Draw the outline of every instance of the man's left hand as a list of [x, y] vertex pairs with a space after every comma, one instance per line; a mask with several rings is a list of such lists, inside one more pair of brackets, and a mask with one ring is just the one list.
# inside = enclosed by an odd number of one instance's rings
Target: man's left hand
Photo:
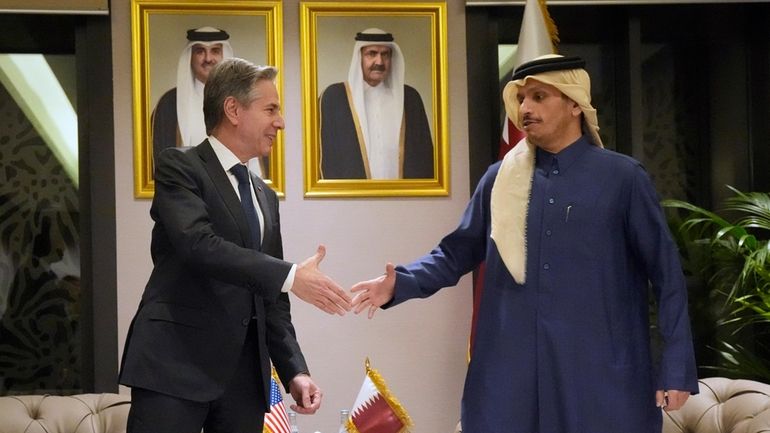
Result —
[[292, 379], [289, 384], [289, 391], [296, 403], [289, 407], [296, 412], [302, 414], [314, 414], [320, 407], [322, 396], [322, 391], [313, 381], [309, 375], [305, 374], [299, 374]]
[[657, 406], [662, 408], [667, 411], [673, 411], [681, 408], [687, 400], [691, 393], [687, 391], [669, 390], [667, 391], [661, 390], [656, 391], [656, 402]]

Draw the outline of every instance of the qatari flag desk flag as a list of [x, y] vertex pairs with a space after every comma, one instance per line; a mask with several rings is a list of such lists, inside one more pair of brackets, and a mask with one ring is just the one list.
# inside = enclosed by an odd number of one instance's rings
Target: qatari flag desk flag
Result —
[[391, 393], [382, 377], [377, 370], [370, 367], [369, 358], [365, 360], [366, 372], [364, 381], [351, 411], [348, 419], [340, 429], [340, 433], [407, 433], [412, 425], [411, 419], [404, 408]]

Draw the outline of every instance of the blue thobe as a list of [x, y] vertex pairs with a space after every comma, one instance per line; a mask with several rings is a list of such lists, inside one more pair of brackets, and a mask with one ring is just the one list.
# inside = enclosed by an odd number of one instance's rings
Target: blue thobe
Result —
[[[464, 389], [461, 414], [464, 433], [660, 433], [662, 416], [654, 401], [657, 388], [697, 392], [697, 375], [687, 308], [687, 292], [676, 246], [672, 240], [654, 188], [642, 165], [632, 158], [594, 146], [583, 137], [554, 156], [538, 149], [527, 220], [527, 260], [525, 284], [518, 285], [507, 270], [490, 235], [490, 193], [501, 163], [493, 164], [481, 180], [459, 224], [431, 253], [408, 265], [397, 267], [396, 293], [388, 307], [416, 297], [427, 297], [444, 287], [451, 286], [485, 259], [486, 267], [475, 338]], [[663, 343], [659, 362], [653, 363], [650, 344], [649, 305], [650, 286], [658, 306], [658, 325]]]

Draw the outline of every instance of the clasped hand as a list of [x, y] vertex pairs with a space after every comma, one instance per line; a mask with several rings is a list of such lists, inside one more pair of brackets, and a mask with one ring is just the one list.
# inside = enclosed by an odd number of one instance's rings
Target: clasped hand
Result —
[[368, 318], [371, 319], [379, 307], [390, 301], [394, 295], [396, 277], [394, 265], [389, 262], [386, 266], [385, 274], [373, 279], [356, 283], [350, 291], [356, 294], [352, 302], [353, 309], [356, 314], [368, 309]]
[[304, 301], [315, 306], [324, 311], [330, 314], [338, 314], [341, 316], [351, 309], [351, 299], [337, 283], [320, 271], [319, 266], [325, 256], [326, 252], [325, 246], [319, 245], [316, 253], [297, 266], [294, 282], [291, 288], [291, 292]]
[[373, 279], [359, 282], [352, 287], [351, 292], [356, 295], [352, 300], [338, 284], [320, 270], [320, 263], [324, 259], [326, 252], [325, 246], [319, 245], [316, 253], [297, 266], [294, 282], [291, 288], [291, 292], [304, 301], [330, 314], [337, 314], [341, 316], [352, 309], [358, 314], [363, 311], [368, 309], [368, 318], [372, 318], [378, 308], [390, 301], [393, 297], [395, 285], [395, 268], [391, 262], [386, 265], [385, 274]]
[[359, 282], [352, 287], [351, 292], [356, 295], [353, 299], [334, 281], [320, 270], [320, 263], [324, 259], [326, 252], [325, 246], [319, 245], [316, 253], [298, 265], [292, 287], [291, 292], [304, 301], [330, 314], [337, 314], [341, 316], [352, 309], [357, 314], [368, 309], [368, 318], [372, 318], [378, 308], [393, 299], [396, 278], [394, 265], [390, 263], [386, 264], [385, 274], [373, 279]]

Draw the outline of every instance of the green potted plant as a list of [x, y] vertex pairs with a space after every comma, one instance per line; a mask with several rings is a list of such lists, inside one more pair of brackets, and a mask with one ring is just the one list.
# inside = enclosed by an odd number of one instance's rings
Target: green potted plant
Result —
[[770, 194], [759, 192], [745, 193], [728, 186], [734, 194], [726, 200], [718, 214], [681, 200], [666, 200], [662, 202], [664, 207], [674, 210], [670, 220], [682, 255], [684, 269], [690, 280], [690, 305], [696, 349], [703, 368], [714, 369], [720, 374], [730, 377], [751, 379], [770, 382], [770, 290]]

